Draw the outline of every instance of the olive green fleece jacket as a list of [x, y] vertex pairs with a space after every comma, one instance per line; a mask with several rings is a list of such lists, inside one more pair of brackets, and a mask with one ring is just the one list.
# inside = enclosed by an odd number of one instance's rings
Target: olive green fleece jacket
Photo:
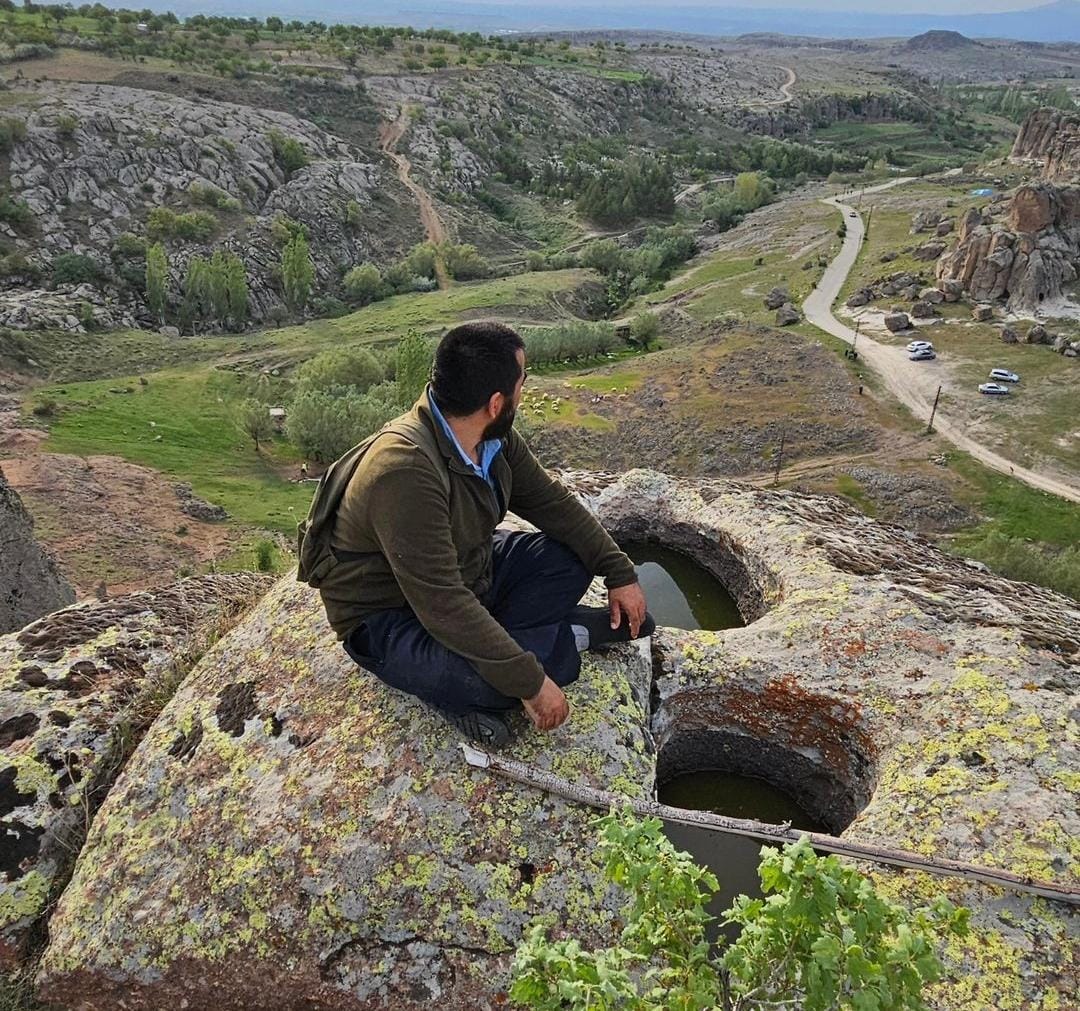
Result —
[[[433, 414], [425, 393], [409, 413], [394, 421], [395, 428], [404, 426], [409, 436], [389, 432], [375, 439], [349, 481], [334, 524], [331, 543], [339, 562], [319, 587], [330, 624], [342, 640], [368, 613], [409, 605], [428, 632], [448, 649], [467, 658], [487, 682], [507, 696], [529, 699], [540, 690], [545, 674], [534, 653], [523, 651], [478, 599], [492, 584], [492, 534], [509, 509], [573, 550], [592, 574], [604, 576], [609, 589], [637, 581], [632, 562], [575, 496], [541, 466], [520, 436], [511, 429], [489, 470], [498, 491], [469, 469]], [[431, 457], [442, 459], [447, 472], [438, 474]], [[425, 443], [436, 451], [429, 455], [419, 446]]]

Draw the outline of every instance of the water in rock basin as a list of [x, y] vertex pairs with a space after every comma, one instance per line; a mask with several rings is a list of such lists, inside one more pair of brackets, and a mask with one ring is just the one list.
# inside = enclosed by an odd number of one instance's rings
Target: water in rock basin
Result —
[[[730, 817], [751, 819], [776, 824], [790, 821], [793, 828], [826, 833], [827, 828], [817, 823], [787, 794], [760, 779], [721, 772], [694, 772], [675, 777], [659, 787], [658, 798], [662, 803], [686, 809], [709, 811]], [[729, 908], [737, 895], [745, 894], [756, 897], [761, 895], [757, 870], [762, 844], [753, 839], [707, 831], [696, 827], [665, 823], [665, 833], [675, 846], [690, 853], [697, 863], [708, 867], [719, 879], [721, 887], [707, 907], [709, 914], [716, 917]], [[714, 941], [721, 937], [732, 939], [738, 934], [734, 927], [721, 927], [716, 922], [710, 926], [710, 938]]]
[[720, 582], [685, 555], [652, 543], [631, 543], [620, 545], [633, 561], [651, 613], [658, 625], [675, 628], [712, 630], [739, 627], [745, 624], [732, 597]]

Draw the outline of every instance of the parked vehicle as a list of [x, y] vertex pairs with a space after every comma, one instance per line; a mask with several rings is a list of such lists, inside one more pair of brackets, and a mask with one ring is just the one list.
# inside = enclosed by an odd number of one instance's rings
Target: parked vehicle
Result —
[[995, 395], [1007, 395], [1010, 391], [1009, 387], [1003, 384], [990, 382], [989, 383], [980, 384], [978, 388], [980, 393]]
[[1016, 383], [1020, 381], [1019, 375], [1006, 369], [998, 368], [992, 368], [989, 374], [991, 379], [1012, 383]]
[[931, 342], [923, 340], [912, 340], [906, 347], [906, 349], [909, 353], [921, 350], [933, 350], [933, 345]]
[[848, 216], [852, 218], [856, 218], [859, 216], [856, 212], [852, 211], [851, 213], [850, 211]]
[[909, 354], [909, 360], [914, 361], [928, 361], [933, 360], [937, 357], [935, 353], [932, 349], [926, 348], [921, 348]]

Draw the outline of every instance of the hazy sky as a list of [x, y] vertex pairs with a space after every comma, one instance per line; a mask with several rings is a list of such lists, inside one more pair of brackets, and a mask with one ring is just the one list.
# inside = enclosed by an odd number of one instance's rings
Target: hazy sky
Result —
[[[756, 3], [751, 0], [673, 0], [672, 7], [713, 9], [731, 7], [774, 9], [804, 9], [838, 11], [858, 11], [863, 13], [884, 14], [926, 13], [933, 14], [973, 14], [989, 12], [1022, 10], [1045, 5], [1052, 0], [890, 0], [886, 3], [874, 3], [861, 0], [762, 0]], [[627, 9], [645, 5], [647, 0], [542, 0], [537, 7], [570, 7]], [[510, 8], [522, 8], [521, 0], [486, 0], [487, 3]]]

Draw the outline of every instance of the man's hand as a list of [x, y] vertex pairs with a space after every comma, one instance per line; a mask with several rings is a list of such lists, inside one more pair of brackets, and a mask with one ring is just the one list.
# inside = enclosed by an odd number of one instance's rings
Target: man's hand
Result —
[[617, 588], [608, 591], [611, 626], [612, 630], [618, 628], [621, 623], [623, 613], [629, 622], [632, 639], [636, 638], [646, 613], [646, 600], [639, 583], [634, 583]]
[[545, 676], [541, 689], [534, 697], [522, 700], [525, 710], [537, 729], [548, 731], [560, 726], [569, 716], [569, 705], [560, 687], [549, 677]]

